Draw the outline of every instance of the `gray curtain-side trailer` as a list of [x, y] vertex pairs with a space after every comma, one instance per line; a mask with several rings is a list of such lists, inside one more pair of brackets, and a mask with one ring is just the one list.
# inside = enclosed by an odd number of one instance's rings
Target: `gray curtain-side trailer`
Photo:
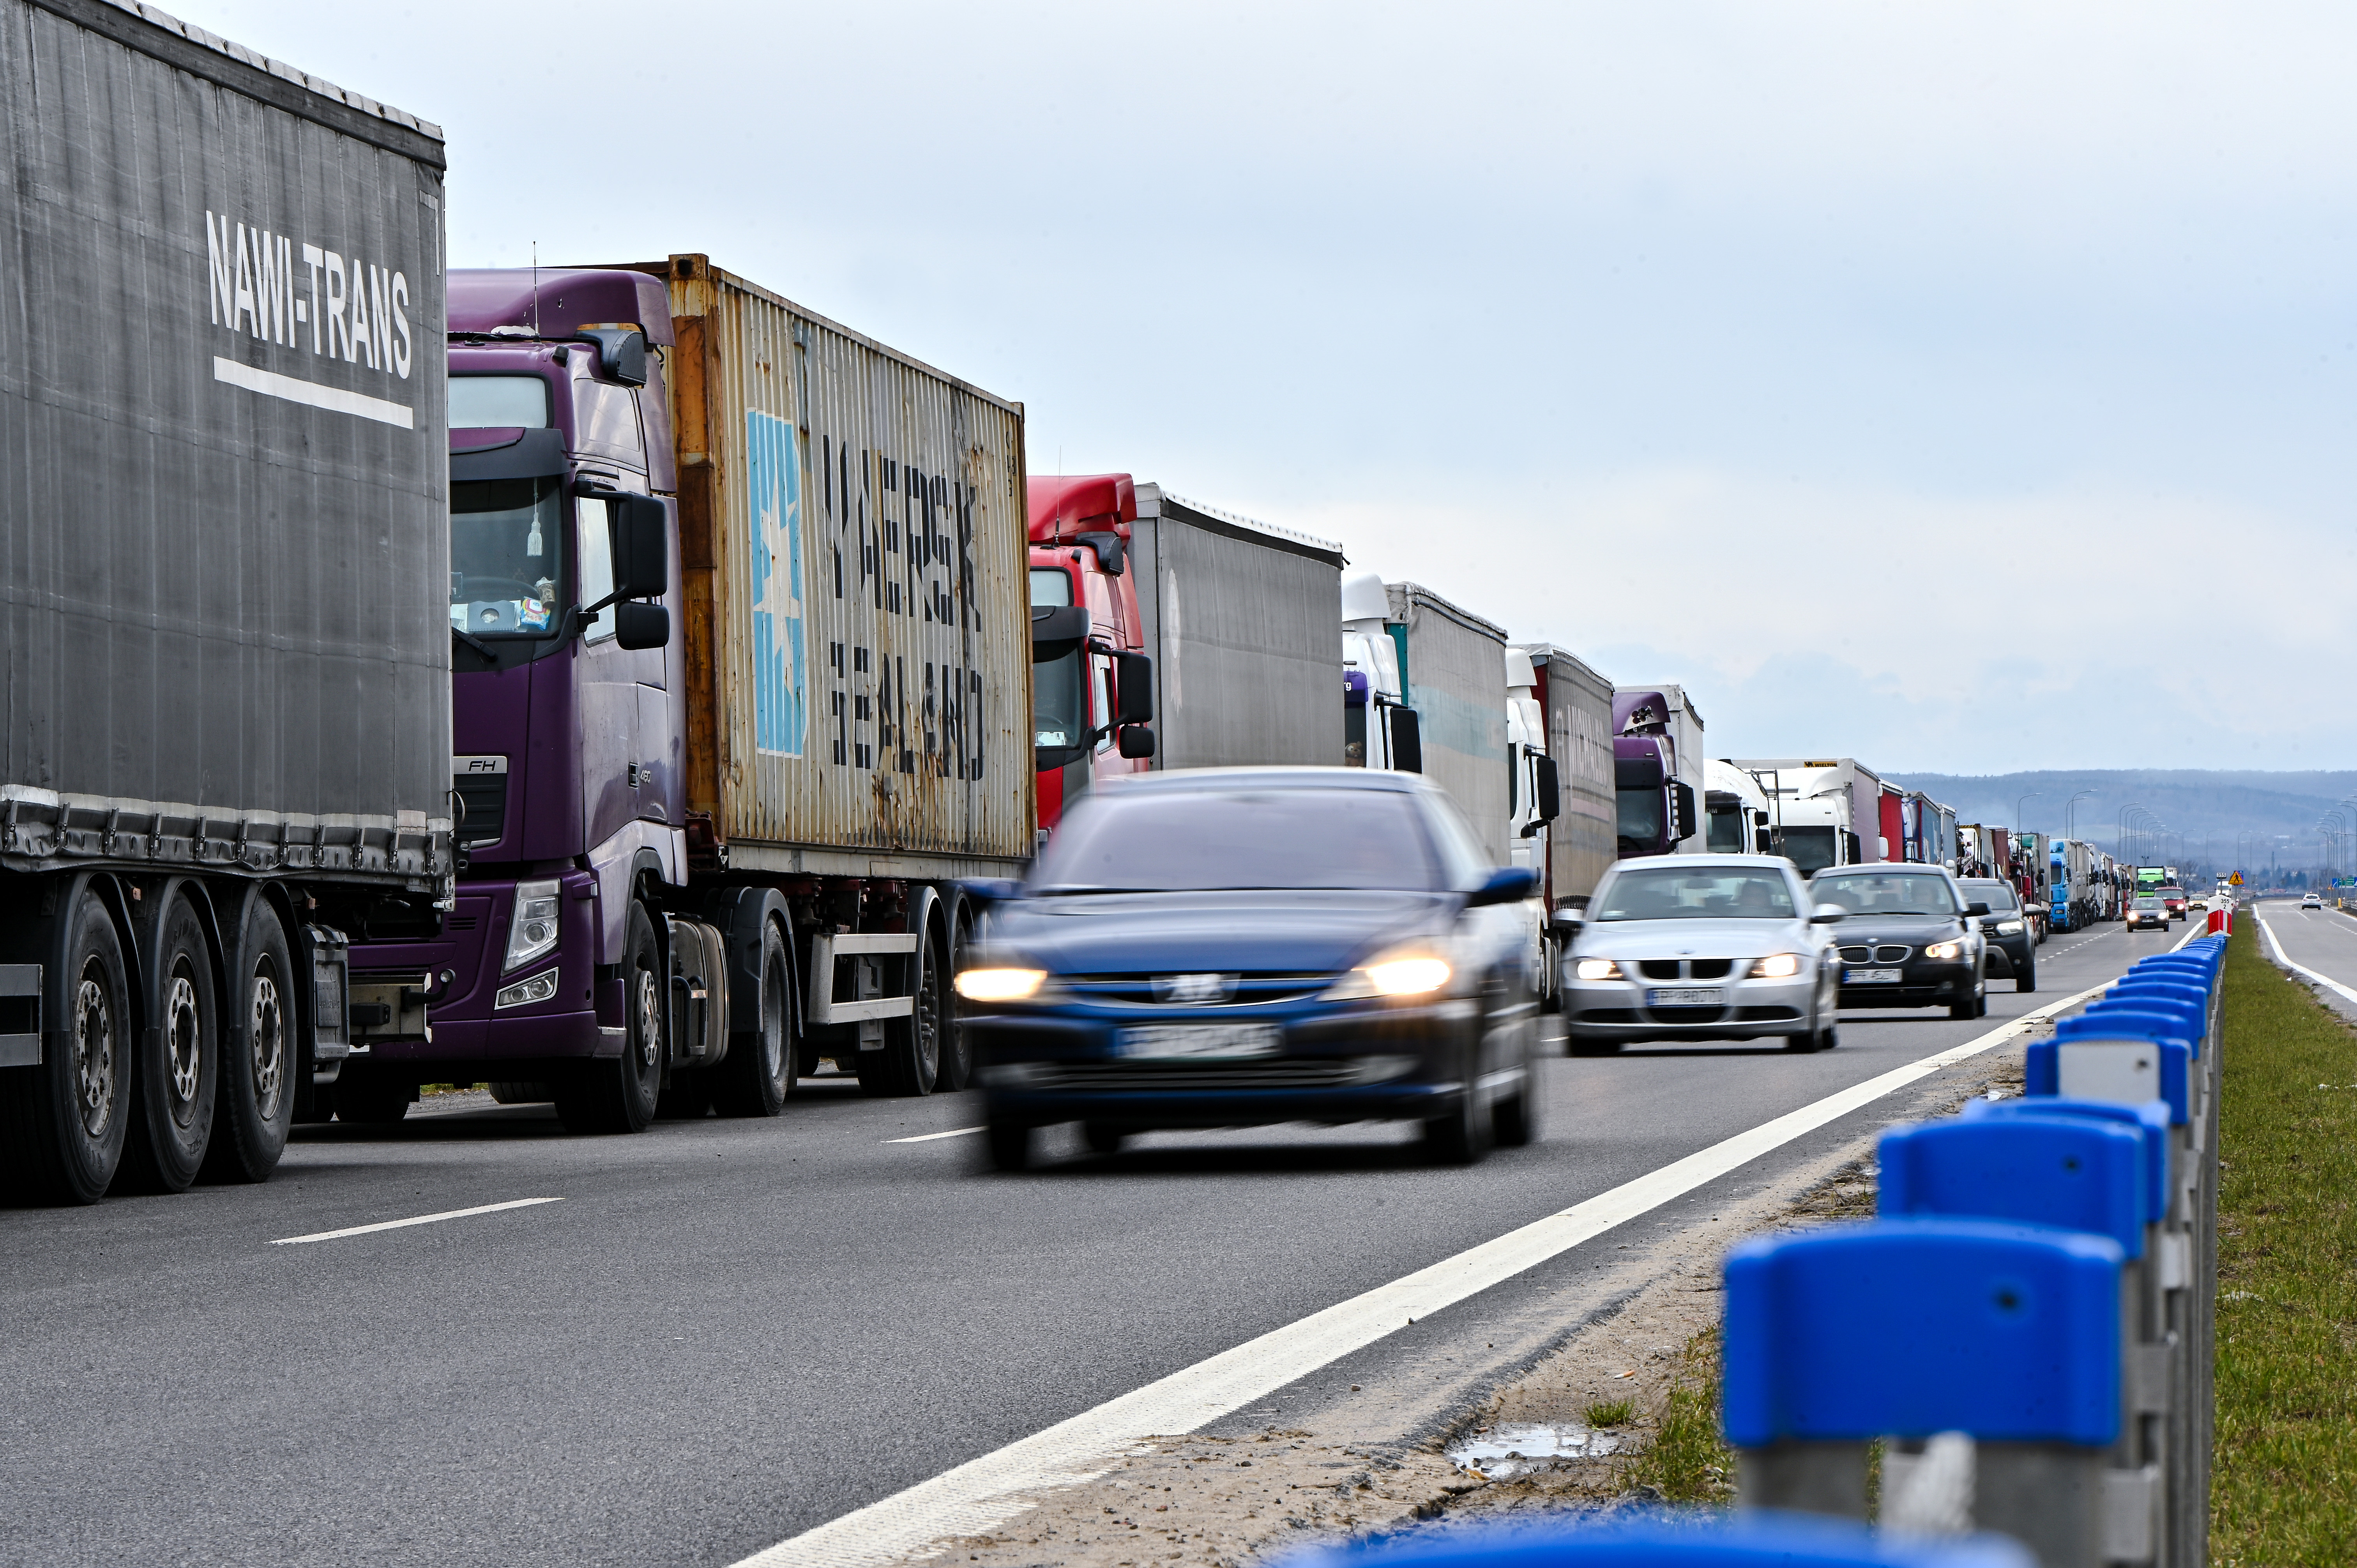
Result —
[[266, 1176], [314, 1089], [349, 1051], [344, 944], [369, 930], [432, 928], [451, 885], [447, 482], [443, 338], [442, 138], [438, 128], [162, 16], [102, 0], [6, 0], [0, 6], [0, 186], [9, 287], [0, 295], [0, 573], [6, 715], [0, 737], [0, 1190], [25, 1198], [91, 1201], [115, 1183], [177, 1190], [205, 1170], [234, 1180]]
[[1548, 830], [1548, 863], [1544, 894], [1549, 908], [1587, 897], [1617, 857], [1617, 796], [1611, 719], [1613, 683], [1575, 655], [1553, 645], [1523, 645], [1540, 679], [1540, 697], [1545, 718], [1547, 752], [1557, 767], [1560, 814]]
[[1151, 483], [1137, 485], [1138, 521], [1133, 527], [1132, 561], [1146, 651], [1153, 658], [1157, 682], [1157, 768], [1269, 765], [1342, 766], [1344, 740], [1340, 707], [1343, 671], [1337, 638], [1344, 555], [1340, 544], [1265, 524], [1178, 497]]
[[1415, 583], [1385, 583], [1391, 619], [1402, 651], [1401, 673], [1408, 705], [1418, 714], [1424, 772], [1447, 789], [1467, 816], [1494, 865], [1509, 865], [1510, 762], [1506, 747], [1505, 630]]

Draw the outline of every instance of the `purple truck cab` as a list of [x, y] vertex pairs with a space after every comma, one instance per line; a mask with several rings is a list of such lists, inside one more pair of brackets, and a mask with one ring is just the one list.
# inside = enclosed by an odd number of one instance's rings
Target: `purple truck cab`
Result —
[[666, 984], [661, 972], [631, 962], [633, 891], [642, 879], [678, 888], [689, 881], [682, 785], [681, 648], [669, 630], [680, 587], [673, 551], [661, 550], [661, 594], [607, 604], [630, 565], [630, 524], [669, 540], [675, 478], [659, 357], [644, 350], [673, 340], [667, 290], [659, 279], [630, 272], [459, 272], [450, 274], [453, 785], [462, 856], [456, 907], [432, 940], [371, 940], [354, 945], [355, 1069], [338, 1091], [339, 1112], [356, 1122], [399, 1117], [422, 1080], [490, 1081], [509, 1099], [555, 1099], [569, 1122], [643, 1125], [660, 1065], [626, 1058], [661, 1055], [662, 1029], [632, 1027], [632, 992]]
[[1625, 691], [1615, 693], [1613, 707], [1618, 859], [1674, 853], [1681, 841], [1694, 832], [1696, 804], [1692, 787], [1679, 779], [1675, 742], [1666, 727], [1671, 704], [1664, 692]]

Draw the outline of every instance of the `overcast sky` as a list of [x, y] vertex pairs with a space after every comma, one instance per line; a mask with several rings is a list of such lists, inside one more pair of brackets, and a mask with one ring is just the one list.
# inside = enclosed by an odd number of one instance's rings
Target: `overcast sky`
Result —
[[291, 6], [275, 0], [179, 0], [186, 18], [446, 126], [454, 263], [633, 259], [690, 250], [1028, 407], [1032, 472], [1126, 470], [1185, 495], [1341, 540], [1356, 564], [1423, 583], [1527, 638], [1570, 647], [1616, 679], [1685, 682], [1719, 755], [1853, 754], [1891, 772], [2059, 767], [2346, 768], [2357, 764], [2357, 535], [2350, 522], [2357, 337], [2357, 12], [2343, 6], [2016, 4], [1233, 5], [520, 4]]

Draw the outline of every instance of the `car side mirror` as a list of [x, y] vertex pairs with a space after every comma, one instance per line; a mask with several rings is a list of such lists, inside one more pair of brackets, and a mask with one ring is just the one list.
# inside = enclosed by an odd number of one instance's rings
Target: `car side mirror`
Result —
[[1849, 911], [1842, 905], [1831, 903], [1822, 903], [1813, 907], [1808, 921], [1813, 925], [1826, 925], [1835, 924], [1846, 919]]
[[611, 607], [616, 619], [616, 642], [623, 650], [647, 650], [665, 647], [670, 639], [670, 618], [667, 608], [660, 604], [625, 601]]
[[1022, 885], [1019, 880], [1001, 878], [963, 879], [957, 884], [970, 903], [983, 907], [1019, 897]]
[[1990, 907], [1985, 902], [1975, 901], [1967, 904], [1966, 914], [1970, 917], [1984, 917], [1990, 913]]
[[1501, 867], [1492, 871], [1484, 882], [1467, 897], [1465, 907], [1469, 908], [1517, 902], [1531, 896], [1537, 886], [1537, 877], [1531, 869], [1524, 867]]
[[1586, 924], [1583, 910], [1566, 907], [1555, 909], [1548, 915], [1547, 923], [1550, 929], [1566, 937], [1576, 935]]
[[1125, 759], [1149, 759], [1157, 754], [1157, 741], [1155, 732], [1144, 724], [1124, 724], [1116, 732], [1118, 755]]

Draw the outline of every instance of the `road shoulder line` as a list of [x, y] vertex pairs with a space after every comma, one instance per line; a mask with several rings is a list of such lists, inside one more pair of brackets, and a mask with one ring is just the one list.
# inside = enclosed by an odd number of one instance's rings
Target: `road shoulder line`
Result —
[[741, 1560], [736, 1568], [887, 1568], [946, 1538], [981, 1534], [1031, 1507], [1038, 1493], [1090, 1480], [1148, 1437], [1189, 1433], [1427, 1316], [1512, 1278], [1934, 1072], [1986, 1051], [2107, 990], [2111, 980], [2036, 1009], [1964, 1044], [1909, 1063], [1743, 1132], [1588, 1199], [1240, 1345]]
[[2278, 963], [2314, 983], [2329, 989], [2352, 1003], [2357, 1003], [2357, 991], [2292, 960], [2276, 939], [2268, 919], [2254, 907], [2253, 912]]

